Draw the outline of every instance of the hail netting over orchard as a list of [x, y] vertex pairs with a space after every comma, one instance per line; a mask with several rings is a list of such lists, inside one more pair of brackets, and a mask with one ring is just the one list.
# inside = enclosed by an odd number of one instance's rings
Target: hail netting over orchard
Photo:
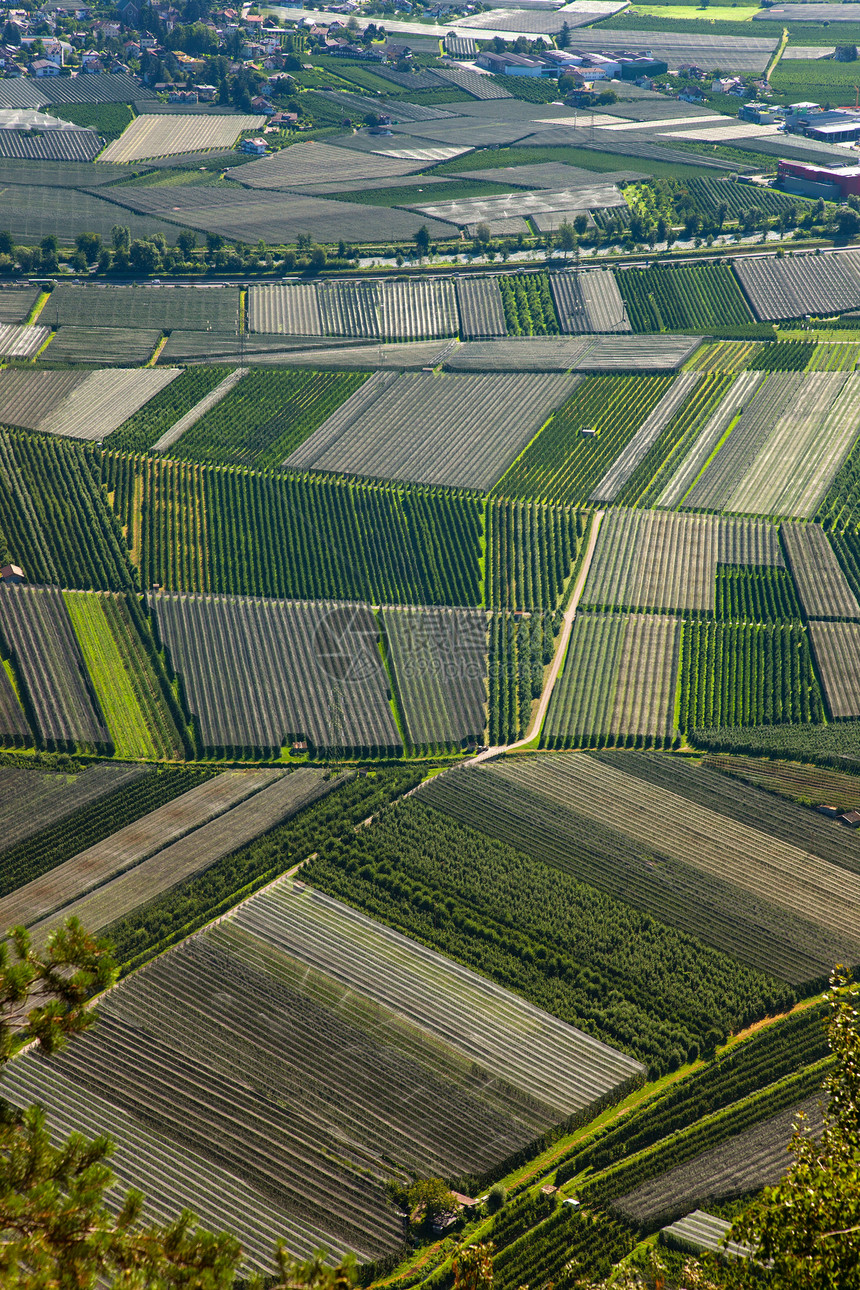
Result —
[[[81, 1105], [118, 1143], [111, 1162], [121, 1184], [142, 1187], [151, 1213], [162, 1220], [187, 1204], [208, 1227], [223, 1228], [225, 1212], [252, 1268], [267, 1269], [277, 1237], [302, 1257], [322, 1245], [336, 1256], [350, 1249], [367, 1260], [399, 1249], [403, 1230], [384, 1192], [392, 1177], [444, 1175], [473, 1186], [557, 1124], [587, 1113], [642, 1079], [642, 1065], [487, 980], [328, 897], [281, 883], [241, 907], [234, 915], [128, 979], [101, 1003], [99, 1025], [48, 1063], [31, 1054], [14, 1061], [6, 1073], [4, 1094], [18, 1105], [43, 1102], [51, 1129], [64, 1135], [80, 1124]], [[326, 1107], [325, 1126], [314, 1108]]]
[[714, 610], [717, 564], [783, 566], [776, 527], [763, 521], [726, 519], [720, 517], [617, 509], [607, 513], [602, 523], [595, 552], [582, 597], [582, 606], [670, 610]]
[[151, 597], [159, 629], [174, 667], [181, 675], [190, 709], [198, 721], [203, 745], [208, 749], [263, 749], [270, 756], [291, 740], [307, 741], [316, 749], [340, 748], [401, 751], [402, 743], [391, 712], [388, 683], [378, 644], [380, 630], [370, 606], [322, 601], [303, 603], [252, 599], [243, 597], [175, 596], [162, 593]]

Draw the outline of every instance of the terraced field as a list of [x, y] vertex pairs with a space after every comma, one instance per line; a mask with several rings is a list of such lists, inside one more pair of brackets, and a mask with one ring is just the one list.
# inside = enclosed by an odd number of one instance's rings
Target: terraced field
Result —
[[198, 723], [203, 746], [208, 749], [261, 750], [267, 756], [278, 756], [283, 745], [297, 740], [308, 741], [315, 749], [346, 748], [351, 750], [400, 749], [401, 743], [389, 705], [388, 684], [378, 646], [379, 628], [369, 607], [324, 601], [303, 603], [233, 597], [177, 596], [160, 593], [152, 597], [160, 635], [168, 649], [173, 667], [180, 674], [189, 708]]
[[[399, 1248], [402, 1227], [385, 1195], [385, 1183], [402, 1174], [478, 1178], [551, 1127], [641, 1076], [640, 1065], [489, 982], [325, 896], [280, 885], [248, 902], [237, 914], [134, 976], [104, 999], [98, 1027], [49, 1064], [27, 1055], [13, 1063], [6, 1079], [7, 1097], [22, 1105], [39, 1098], [55, 1131], [96, 1121], [118, 1138], [112, 1164], [123, 1184], [142, 1187], [155, 1214], [166, 1216], [185, 1203], [212, 1227], [232, 1229], [243, 1241], [249, 1266], [268, 1271], [274, 1240], [282, 1236], [296, 1255], [307, 1256], [320, 1244], [336, 1255], [350, 1249], [366, 1260]], [[321, 1127], [317, 1108], [323, 1106], [328, 1127]], [[196, 1090], [210, 1090], [203, 1104]]]
[[[479, 375], [438, 375], [402, 373], [393, 383], [375, 386], [380, 396], [356, 416], [323, 425], [283, 464], [297, 470], [316, 469], [346, 474], [413, 481], [419, 483], [485, 490], [491, 487], [516, 453], [522, 449], [569, 393], [576, 380], [568, 375], [495, 374]], [[469, 436], [462, 435], [463, 425], [469, 425]]]

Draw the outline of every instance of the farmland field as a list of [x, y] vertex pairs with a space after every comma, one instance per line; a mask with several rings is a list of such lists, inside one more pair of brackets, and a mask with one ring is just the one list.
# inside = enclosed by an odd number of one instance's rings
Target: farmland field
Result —
[[35, 430], [45, 418], [69, 396], [87, 378], [86, 373], [67, 371], [35, 371], [24, 368], [4, 368], [0, 373], [0, 423], [18, 428]]
[[131, 367], [147, 363], [161, 337], [161, 331], [141, 328], [125, 328], [120, 326], [104, 327], [82, 325], [78, 326], [66, 326], [53, 333], [52, 340], [42, 356], [48, 361], [58, 363], [81, 363], [102, 367], [106, 364]]
[[[696, 382], [684, 401], [629, 475], [625, 466], [623, 473], [625, 481], [613, 499], [618, 504], [633, 506], [655, 505], [673, 474], [725, 398], [733, 382], [732, 374], [720, 372], [704, 372], [702, 380]], [[626, 450], [631, 453], [636, 443], [635, 457], [639, 458], [638, 433]], [[685, 372], [677, 380], [683, 391]], [[625, 452], [618, 460], [619, 469], [626, 456]], [[700, 375], [696, 370], [688, 374], [693, 377]], [[616, 474], [614, 466], [607, 474]]]
[[676, 734], [674, 711], [682, 624], [672, 617], [643, 614], [581, 614], [575, 618], [564, 670], [553, 691], [541, 739], [542, 747], [561, 748], [632, 743], [658, 746], [671, 744]]
[[30, 315], [39, 296], [39, 289], [27, 286], [4, 286], [0, 292], [0, 323], [7, 324], [24, 324]]
[[624, 302], [620, 294], [615, 276], [611, 271], [581, 271], [576, 273], [550, 274], [550, 284], [562, 332], [574, 334], [583, 333], [627, 332], [631, 330]]
[[[326, 423], [284, 462], [289, 467], [485, 490], [495, 482], [513, 456], [524, 447], [570, 391], [576, 379], [565, 375], [500, 374], [472, 375], [401, 374], [392, 384], [375, 386], [380, 396], [356, 417], [343, 421], [335, 413], [338, 436], [334, 440]], [[471, 427], [468, 438], [461, 433], [464, 423]]]
[[61, 284], [55, 288], [45, 309], [43, 321], [65, 327], [188, 329], [235, 330], [238, 324], [239, 291], [230, 287], [186, 287], [178, 288], [151, 286], [119, 287], [109, 286], [84, 288]]
[[122, 658], [104, 607], [103, 597], [84, 592], [66, 592], [63, 598], [100, 707], [110, 734], [116, 756], [133, 760], [156, 759], [158, 753]]
[[278, 756], [283, 745], [300, 739], [319, 749], [385, 750], [399, 748], [401, 742], [389, 706], [388, 685], [378, 647], [379, 628], [371, 610], [365, 606], [318, 601], [306, 604], [232, 597], [182, 597], [160, 594], [152, 597], [160, 635], [167, 647], [173, 667], [180, 675], [188, 705], [199, 726], [201, 741], [205, 749], [261, 749], [264, 756]]
[[22, 847], [27, 854], [39, 849], [29, 841], [35, 834], [56, 828], [65, 829], [68, 818], [91, 809], [101, 809], [103, 799], [144, 779], [149, 782], [153, 774], [149, 768], [105, 762], [77, 768], [74, 772], [45, 771], [34, 767], [0, 767], [0, 781], [9, 803], [4, 813], [4, 831], [2, 848], [4, 883], [5, 890], [15, 867], [8, 862], [9, 852]]
[[50, 333], [48, 328], [40, 326], [19, 326], [11, 324], [0, 325], [0, 353], [3, 357], [26, 358], [33, 358], [49, 338]]
[[812, 666], [808, 638], [800, 625], [697, 622], [685, 624], [680, 678], [680, 726], [683, 731], [707, 728], [821, 721], [823, 716], [821, 696]]
[[382, 282], [379, 289], [380, 336], [391, 341], [429, 339], [456, 335], [459, 327], [456, 295], [453, 282], [431, 281]]
[[33, 736], [18, 696], [16, 687], [1, 656], [0, 658], [0, 746], [15, 748], [20, 747], [26, 748], [33, 746]]
[[854, 269], [852, 257], [840, 254], [822, 255], [793, 255], [780, 258], [770, 257], [739, 259], [735, 262], [737, 275], [756, 316], [762, 320], [799, 318], [807, 314], [829, 315], [860, 306], [860, 274]]
[[[79, 1113], [81, 1083], [87, 1088], [86, 1104], [119, 1141], [112, 1163], [124, 1185], [142, 1185], [158, 1214], [171, 1214], [180, 1196], [211, 1227], [229, 1213], [252, 1266], [267, 1271], [275, 1236], [286, 1237], [293, 1252], [304, 1257], [320, 1244], [337, 1253], [353, 1248], [366, 1260], [399, 1248], [401, 1226], [384, 1194], [390, 1178], [432, 1173], [477, 1180], [555, 1125], [641, 1077], [638, 1064], [511, 994], [320, 894], [294, 891], [283, 884], [249, 902], [240, 913], [128, 981], [102, 1004], [99, 1027], [50, 1065], [25, 1057], [11, 1069], [8, 1095], [17, 1101], [43, 1100], [52, 1126], [67, 1126]], [[357, 1145], [361, 1165], [333, 1144], [346, 1136]], [[219, 1090], [204, 1106], [194, 1095], [203, 1086]], [[317, 1105], [326, 1105], [327, 1130], [320, 1129]], [[260, 1010], [272, 1015], [268, 1029], [259, 1028]], [[416, 1100], [427, 1112], [416, 1118]]]
[[480, 745], [486, 723], [487, 619], [484, 613], [452, 610], [384, 608], [381, 614], [389, 661], [409, 743], [414, 747], [458, 745], [469, 740]]
[[146, 159], [178, 154], [232, 148], [241, 133], [256, 129], [264, 123], [264, 117], [259, 115], [193, 115], [160, 113], [140, 115], [130, 122], [120, 136], [108, 145], [102, 154], [102, 160], [111, 163], [126, 164]]
[[101, 440], [111, 434], [152, 397], [180, 375], [180, 368], [164, 368], [117, 370], [110, 368], [91, 373], [67, 397], [40, 420], [38, 428], [42, 432], [86, 440]]
[[107, 447], [116, 450], [137, 452], [149, 449], [204, 397], [217, 387], [231, 370], [225, 366], [205, 366], [201, 365], [185, 369], [133, 414], [111, 434]]
[[855, 441], [860, 420], [860, 373], [830, 373], [805, 374], [802, 393], [793, 409], [778, 424], [730, 501], [730, 509], [751, 513], [772, 514], [811, 518], [823, 501], [831, 484]]
[[578, 552], [584, 528], [584, 515], [570, 508], [492, 498], [488, 500], [485, 516], [486, 532], [486, 582], [485, 601], [488, 606], [509, 610], [526, 609], [554, 610]]
[[716, 572], [718, 564], [782, 566], [776, 528], [761, 521], [721, 519], [717, 517], [618, 509], [611, 510], [604, 518], [582, 598], [583, 606], [607, 608], [714, 611]]
[[[755, 394], [764, 377], [761, 373], [741, 372], [725, 390], [724, 395], [702, 425], [699, 421], [691, 428], [694, 432], [691, 436], [684, 436], [679, 447], [679, 453], [673, 457], [676, 467], [659, 495], [656, 505], [675, 508], [682, 502], [701, 474], [719, 445]], [[680, 456], [685, 448], [687, 453]]]
[[343, 373], [284, 368], [271, 369], [250, 369], [210, 408], [172, 442], [164, 445], [173, 457], [208, 463], [265, 468], [277, 466], [308, 438], [368, 378], [364, 372]]
[[820, 526], [785, 523], [780, 530], [782, 541], [805, 616], [812, 619], [847, 618], [860, 618], [860, 605], [849, 584], [825, 532]]
[[610, 467], [669, 391], [672, 384], [671, 375], [639, 375], [590, 376], [582, 380], [566, 403], [557, 411], [548, 424], [514, 462], [494, 490], [498, 495], [552, 502], [580, 503], [586, 500]]
[[800, 622], [802, 615], [791, 574], [784, 568], [758, 565], [718, 564], [716, 571], [715, 602], [715, 619], [731, 622], [776, 622], [784, 620]]
[[[563, 835], [567, 871], [545, 862], [555, 849], [545, 804], [529, 796], [520, 836], [492, 842], [493, 827], [487, 828], [485, 783], [501, 788], [504, 805], [490, 821], [509, 834], [504, 822], [523, 805], [520, 789], [493, 772], [470, 770], [433, 780], [415, 799], [397, 805], [371, 830], [358, 832], [339, 849], [324, 846], [303, 873], [314, 886], [349, 902], [524, 997], [600, 1039], [620, 1046], [647, 1063], [652, 1073], [666, 1068], [667, 1053], [677, 1046], [684, 1053], [707, 1026], [756, 1013], [768, 996], [786, 996], [785, 987], [673, 928], [658, 910], [651, 919], [606, 890], [606, 882], [585, 886], [573, 871], [598, 857], [587, 826], [571, 837], [566, 814], [555, 808], [555, 819]], [[619, 862], [633, 876], [648, 867], [632, 859], [632, 848]], [[686, 971], [695, 973], [699, 987], [694, 1001]], [[616, 870], [617, 848], [605, 868]]]
[[754, 786], [806, 805], [832, 804], [844, 811], [855, 809], [860, 802], [860, 780], [857, 776], [810, 765], [787, 761], [776, 761], [736, 756], [715, 754], [705, 757], [703, 764]]
[[112, 454], [104, 459], [104, 478], [122, 524], [133, 534], [143, 586], [158, 584], [168, 590], [298, 598], [350, 599], [372, 602], [463, 605], [480, 604], [480, 511], [475, 501], [460, 495], [405, 488], [396, 493], [374, 486], [344, 486], [334, 481], [284, 477], [151, 458], [135, 461]]
[[498, 279], [507, 330], [509, 336], [533, 336], [558, 334], [560, 328], [550, 289], [548, 276], [543, 274], [528, 274], [523, 276], [503, 276]]
[[322, 336], [322, 324], [316, 283], [297, 283], [293, 284], [251, 285], [248, 295], [249, 328], [251, 332], [272, 333], [305, 336]]
[[[0, 904], [0, 923], [5, 927], [20, 923], [33, 924], [89, 890], [100, 886], [108, 879], [136, 865], [228, 811], [279, 777], [277, 772], [231, 770], [207, 779], [177, 796], [168, 779], [163, 779], [162, 788], [170, 793], [160, 805], [156, 800], [149, 812], [138, 811], [129, 821], [115, 830], [102, 834], [95, 843], [34, 874], [29, 881], [13, 887]], [[158, 787], [159, 774], [148, 777], [137, 796], [143, 799]]]
[[787, 1149], [799, 1111], [803, 1111], [808, 1119], [810, 1132], [817, 1134], [821, 1127], [820, 1094], [816, 1094], [695, 1157], [690, 1163], [680, 1165], [616, 1200], [613, 1205], [623, 1216], [641, 1226], [653, 1227], [694, 1207], [722, 1197], [741, 1195], [777, 1184], [790, 1163]]
[[698, 329], [720, 329], [752, 321], [750, 313], [729, 265], [635, 268], [625, 269], [615, 276], [634, 332], [657, 332]]
[[[463, 797], [453, 778], [430, 786], [425, 801], [441, 800], [444, 807], [507, 842], [512, 828], [520, 827], [521, 845], [598, 887], [730, 953], [739, 960], [790, 982], [809, 982], [829, 971], [830, 957], [842, 943], [851, 958], [856, 952], [856, 919], [851, 927], [856, 875], [840, 866], [847, 861], [836, 844], [829, 861], [816, 854], [829, 840], [838, 845], [846, 830], [799, 807], [795, 809], [810, 820], [807, 835], [793, 844], [775, 836], [770, 824], [771, 799], [748, 788], [750, 803], [758, 802], [758, 815], [751, 809], [749, 825], [728, 814], [740, 786], [712, 773], [725, 793], [726, 804], [705, 805], [695, 792], [708, 773], [651, 755], [622, 752], [601, 754], [557, 753], [469, 771]], [[637, 759], [659, 770], [671, 788], [637, 773]], [[578, 832], [581, 842], [570, 845]]]
[[506, 324], [501, 292], [496, 278], [488, 277], [471, 279], [458, 277], [456, 281], [456, 291], [460, 322], [460, 335], [467, 340], [487, 339], [506, 335]]
[[84, 451], [79, 446], [48, 438], [0, 433], [0, 529], [31, 581], [59, 584], [69, 588], [124, 590], [133, 584], [127, 555], [116, 533], [106, 501], [95, 479]]
[[698, 384], [700, 377], [698, 373], [684, 373], [677, 378], [660, 401], [639, 428], [634, 436], [592, 491], [589, 500], [610, 503], [614, 501], [625, 487], [663, 432]]
[[61, 593], [58, 589], [19, 587], [0, 588], [0, 636], [11, 659], [42, 747], [73, 751], [79, 745], [93, 751], [107, 751], [110, 738]]
[[190, 878], [197, 875], [277, 826], [301, 809], [329, 791], [333, 785], [325, 780], [323, 771], [303, 766], [284, 776], [272, 771], [243, 772], [252, 780], [256, 774], [256, 789], [239, 802], [178, 840], [126, 868], [53, 914], [33, 924], [33, 936], [39, 943], [69, 916], [79, 917], [85, 927], [102, 930]]
[[860, 660], [860, 623], [810, 621], [809, 627], [810, 640], [821, 677], [829, 713], [835, 719], [860, 716], [860, 670], [857, 665]]

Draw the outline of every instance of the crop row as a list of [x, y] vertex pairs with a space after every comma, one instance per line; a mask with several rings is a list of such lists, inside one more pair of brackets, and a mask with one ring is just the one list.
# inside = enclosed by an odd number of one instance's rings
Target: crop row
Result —
[[785, 620], [800, 620], [801, 613], [792, 579], [787, 570], [768, 566], [718, 565], [716, 571], [715, 598], [715, 618], [729, 622], [773, 622]]
[[387, 655], [410, 746], [429, 748], [481, 743], [486, 724], [487, 618], [485, 613], [438, 609], [384, 608], [380, 615], [385, 635]]
[[504, 1290], [514, 1290], [523, 1285], [564, 1284], [566, 1275], [574, 1267], [578, 1277], [588, 1278], [587, 1284], [603, 1280], [632, 1249], [637, 1241], [635, 1235], [628, 1224], [613, 1217], [589, 1212], [578, 1212], [563, 1204], [556, 1209], [553, 1215], [534, 1227], [517, 1242], [503, 1250], [494, 1260], [494, 1281]]
[[105, 479], [124, 526], [128, 529], [144, 587], [158, 584], [168, 590], [300, 598], [359, 599], [374, 603], [475, 604], [480, 602], [479, 567], [480, 510], [474, 501], [456, 494], [412, 489], [393, 491], [373, 486], [355, 487], [329, 480], [317, 481], [166, 460], [109, 455], [102, 460]]
[[387, 767], [378, 767], [372, 777], [333, 772], [329, 781], [332, 792], [302, 809], [289, 820], [209, 867], [204, 873], [192, 876], [128, 916], [112, 923], [108, 932], [119, 962], [136, 966], [149, 959], [153, 950], [176, 942], [268, 884], [324, 844], [348, 835], [361, 823], [420, 782], [425, 771], [403, 762]]
[[682, 730], [791, 722], [821, 721], [823, 714], [821, 695], [814, 673], [806, 633], [799, 625], [768, 624], [763, 625], [697, 622], [685, 625], [681, 669], [679, 725]]
[[631, 743], [660, 746], [671, 743], [676, 735], [674, 713], [681, 623], [667, 616], [635, 614], [583, 614], [576, 615], [564, 669], [553, 691], [541, 740], [542, 746], [556, 748]]
[[835, 719], [860, 716], [860, 652], [860, 624], [856, 623], [810, 621], [809, 626], [810, 639], [824, 690], [829, 715]]
[[525, 735], [529, 725], [534, 700], [540, 697], [543, 689], [545, 668], [552, 660], [555, 648], [555, 639], [561, 626], [559, 613], [542, 612], [519, 618], [510, 614], [493, 614], [490, 626], [488, 672], [489, 737], [491, 745], [510, 743]]
[[111, 434], [107, 446], [111, 449], [122, 451], [143, 452], [151, 448], [162, 435], [226, 377], [230, 369], [226, 366], [195, 365], [187, 368], [139, 409]]
[[855, 809], [860, 801], [860, 779], [854, 775], [807, 764], [719, 754], [704, 757], [703, 764], [724, 774], [804, 805], [832, 804], [844, 811]]
[[766, 343], [758, 348], [747, 365], [748, 370], [801, 372], [807, 369], [817, 348], [814, 342], [797, 341], [775, 341]]
[[374, 385], [377, 397], [365, 406], [355, 399], [353, 416], [336, 411], [284, 464], [289, 467], [484, 491], [490, 488], [571, 391], [578, 379], [567, 374], [505, 373], [436, 374], [407, 373]]
[[253, 466], [262, 469], [276, 467], [323, 423], [333, 411], [368, 379], [365, 372], [317, 372], [301, 369], [280, 368], [275, 371], [253, 367], [212, 407], [207, 411], [170, 446], [170, 456], [211, 464]]
[[628, 332], [630, 327], [625, 308], [614, 274], [607, 269], [550, 275], [550, 284], [563, 334], [584, 334]]
[[652, 266], [646, 269], [631, 268], [618, 273], [617, 280], [633, 329], [638, 332], [708, 329], [719, 330], [749, 322], [751, 315], [730, 266], [710, 264], [701, 266]]
[[[826, 858], [812, 850], [808, 836], [801, 831], [803, 842], [781, 838], [779, 821], [767, 837], [762, 827], [762, 803], [752, 823], [748, 808], [740, 820], [725, 778], [718, 777], [717, 805], [693, 804], [676, 789], [680, 770], [666, 760], [635, 753], [603, 754], [562, 753], [493, 766], [490, 773], [538, 794], [566, 810], [572, 808], [588, 828], [611, 818], [613, 830], [640, 852], [639, 868], [643, 867], [641, 848], [653, 857], [664, 856], [677, 881], [671, 898], [665, 883], [663, 913], [658, 916], [666, 920], [686, 884], [702, 884], [693, 902], [699, 907], [707, 889], [723, 889], [727, 917], [741, 925], [752, 902], [762, 925], [780, 919], [783, 945], [774, 957], [781, 965], [786, 948], [814, 958], [827, 943], [831, 951], [841, 943], [851, 960], [856, 952], [851, 912], [860, 894], [860, 879], [846, 867], [845, 851], [834, 846], [843, 830], [827, 821], [806, 826], [813, 834], [812, 846], [824, 851]], [[737, 926], [733, 938], [738, 958], [762, 960], [761, 934], [754, 945], [746, 946], [743, 926]], [[703, 935], [712, 943], [722, 921], [711, 909]], [[629, 757], [635, 769], [639, 757], [653, 773], [626, 772]], [[695, 792], [699, 777], [686, 775], [685, 784]], [[761, 797], [750, 789], [744, 797], [745, 806]], [[822, 974], [821, 969], [801, 979], [814, 980]], [[659, 781], [666, 773], [670, 787]], [[707, 772], [701, 777], [710, 788]]]
[[613, 503], [624, 490], [632, 477], [690, 396], [694, 395], [696, 386], [701, 379], [698, 372], [680, 374], [676, 379], [624, 449], [592, 491], [589, 501]]
[[558, 602], [563, 588], [578, 554], [584, 527], [584, 514], [569, 508], [549, 506], [545, 504], [490, 498], [486, 506], [485, 602], [489, 607], [513, 610], [554, 610]]
[[515, 461], [494, 490], [498, 495], [572, 504], [584, 502], [670, 388], [673, 377], [663, 374], [634, 375], [586, 376], [543, 430]]
[[109, 752], [111, 740], [61, 593], [54, 588], [9, 587], [0, 589], [0, 637], [17, 675], [25, 706], [41, 747], [70, 751], [81, 745], [92, 751]]
[[16, 687], [0, 656], [0, 745], [15, 748], [27, 748], [33, 746], [33, 735], [18, 697]]
[[133, 576], [123, 538], [98, 482], [98, 464], [88, 450], [44, 436], [29, 436], [0, 431], [0, 528], [15, 559], [31, 582], [59, 584], [69, 588], [123, 590], [131, 587]]
[[662, 493], [657, 486], [647, 499], [658, 506], [673, 508], [680, 504], [705, 468], [727, 432], [740, 415], [764, 378], [761, 373], [742, 372], [730, 384], [720, 383], [720, 397], [706, 409], [701, 420], [697, 417], [681, 438], [671, 461], [671, 471], [661, 470], [659, 478], [663, 486]]
[[613, 499], [617, 504], [632, 506], [653, 506], [689, 449], [720, 406], [732, 383], [732, 377], [729, 373], [708, 371], [703, 375], [654, 442], [648, 448]]
[[[712, 1027], [732, 1027], [738, 1017], [760, 1015], [768, 999], [784, 993], [777, 984], [673, 928], [664, 915], [638, 912], [627, 898], [571, 872], [593, 845], [587, 829], [571, 837], [561, 821], [568, 871], [546, 864], [548, 825], [538, 797], [531, 795], [527, 804], [538, 833], [522, 822], [518, 836], [506, 826], [510, 810], [519, 806], [519, 792], [508, 783], [472, 769], [436, 778], [414, 799], [398, 805], [370, 830], [357, 832], [338, 847], [325, 845], [303, 873], [315, 886], [411, 936], [595, 1037], [637, 1055], [653, 1072], [668, 1070], [676, 1050], [681, 1060], [694, 1043], [700, 1046]], [[591, 1060], [572, 1057], [571, 1064], [553, 1071], [561, 1081], [555, 1089], [535, 1085], [534, 1096], [582, 1104], [597, 1096], [614, 1059], [598, 1048]], [[486, 781], [502, 789], [500, 812], [484, 810]], [[614, 871], [616, 862], [611, 850], [604, 863]], [[511, 834], [499, 843], [499, 831]], [[695, 972], [695, 986], [685, 972]], [[593, 847], [595, 865], [602, 863]]]
[[763, 381], [741, 413], [721, 447], [683, 500], [685, 507], [711, 510], [736, 509], [731, 503], [735, 493], [741, 490], [759, 455], [783, 417], [791, 417], [798, 401], [805, 393], [803, 376], [799, 371], [773, 375]]
[[369, 607], [320, 601], [309, 604], [235, 597], [179, 596], [160, 594], [152, 598], [159, 631], [175, 670], [180, 674], [188, 705], [198, 725], [201, 745], [210, 753], [217, 750], [244, 750], [246, 755], [278, 756], [284, 744], [307, 742], [315, 749], [366, 749], [365, 756], [402, 745], [389, 707], [390, 692], [378, 646], [379, 628]]

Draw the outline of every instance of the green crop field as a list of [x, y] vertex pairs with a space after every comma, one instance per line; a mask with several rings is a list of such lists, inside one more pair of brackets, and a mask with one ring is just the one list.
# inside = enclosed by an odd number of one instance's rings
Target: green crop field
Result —
[[107, 444], [110, 449], [133, 452], [142, 452], [152, 447], [156, 441], [227, 376], [231, 369], [226, 366], [207, 366], [201, 365], [188, 368], [149, 401], [108, 437]]
[[742, 325], [754, 321], [730, 265], [704, 265], [675, 267], [653, 266], [647, 269], [631, 268], [617, 274], [616, 279], [634, 329], [638, 332], [723, 329], [727, 326]]
[[514, 336], [548, 335], [557, 334], [560, 330], [547, 276], [541, 274], [511, 277], [505, 276], [498, 278], [508, 334]]
[[583, 502], [670, 386], [673, 377], [664, 375], [614, 375], [585, 377], [565, 405], [556, 412], [548, 424], [514, 463], [493, 491], [500, 496], [577, 504]]
[[171, 448], [171, 454], [178, 458], [207, 463], [256, 467], [262, 469], [278, 466], [324, 422], [368, 378], [365, 372], [345, 373], [282, 369], [270, 370], [263, 368], [249, 371], [221, 401], [203, 415]]

